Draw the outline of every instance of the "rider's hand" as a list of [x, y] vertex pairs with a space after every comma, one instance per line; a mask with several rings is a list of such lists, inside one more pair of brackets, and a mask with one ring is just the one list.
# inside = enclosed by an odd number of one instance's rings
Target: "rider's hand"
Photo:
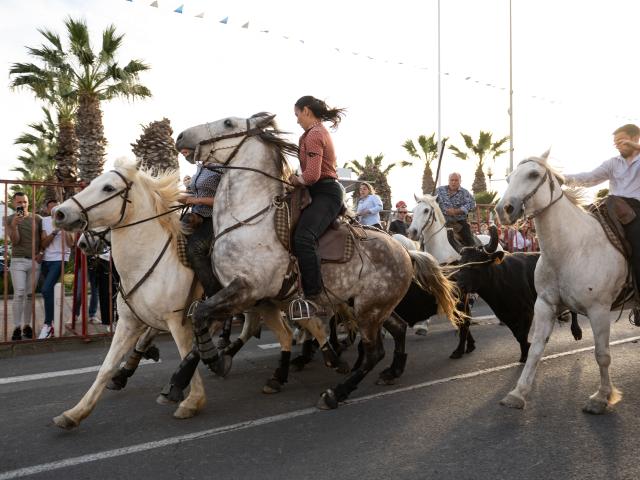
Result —
[[637, 143], [627, 139], [624, 139], [620, 141], [621, 146], [622, 145], [625, 145], [630, 147], [636, 150], [640, 150], [640, 144]]
[[185, 205], [193, 205], [195, 204], [193, 195], [185, 194], [179, 197], [177, 201]]
[[295, 186], [305, 186], [305, 185], [300, 178], [296, 175], [292, 174], [289, 178], [288, 181]]

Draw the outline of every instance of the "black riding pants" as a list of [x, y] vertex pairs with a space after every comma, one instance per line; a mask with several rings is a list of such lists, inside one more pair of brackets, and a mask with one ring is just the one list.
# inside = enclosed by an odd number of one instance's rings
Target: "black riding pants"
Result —
[[640, 201], [630, 198], [624, 198], [633, 209], [636, 214], [636, 218], [631, 222], [624, 226], [626, 237], [631, 246], [632, 250], [631, 262], [633, 273], [637, 282], [640, 284]]
[[210, 256], [210, 252], [213, 233], [212, 221], [210, 217], [203, 219], [202, 223], [195, 229], [191, 235], [187, 236], [187, 255], [193, 269], [198, 279], [203, 286], [205, 294], [208, 298], [221, 289], [221, 285], [215, 276], [213, 272]]
[[301, 215], [294, 234], [294, 252], [298, 259], [300, 268], [304, 293], [308, 296], [320, 293], [322, 289], [321, 262], [317, 252], [318, 240], [339, 213], [343, 202], [343, 192], [337, 181], [324, 179], [309, 187], [312, 199], [311, 204], [302, 211]]

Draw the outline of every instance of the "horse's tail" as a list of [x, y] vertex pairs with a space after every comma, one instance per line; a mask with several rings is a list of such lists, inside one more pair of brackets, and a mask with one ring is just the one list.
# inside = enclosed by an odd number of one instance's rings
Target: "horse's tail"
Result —
[[414, 269], [414, 279], [421, 288], [435, 297], [438, 305], [438, 313], [444, 313], [452, 324], [457, 328], [462, 324], [464, 316], [463, 312], [459, 311], [457, 307], [459, 295], [457, 285], [446, 277], [441, 267], [434, 257], [425, 252], [417, 251], [408, 251], [412, 261]]

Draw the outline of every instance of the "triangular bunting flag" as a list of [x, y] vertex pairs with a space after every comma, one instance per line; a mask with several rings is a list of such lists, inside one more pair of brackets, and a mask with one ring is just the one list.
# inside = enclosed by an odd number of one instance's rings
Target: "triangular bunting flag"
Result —
[[204, 18], [205, 12], [203, 12], [195, 16], [197, 18]]
[[260, 33], [269, 33], [269, 30], [261, 30]]
[[299, 42], [303, 44], [305, 43], [304, 40], [300, 39]]
[[154, 1], [149, 5], [156, 8], [158, 8], [158, 1]]
[[221, 19], [219, 23], [226, 24], [228, 23], [228, 18], [230, 17], [226, 17], [222, 19], [222, 21]]
[[245, 23], [244, 26], [243, 24], [241, 28], [247, 29], [249, 26], [249, 22]]
[[173, 11], [176, 13], [180, 13], [181, 14], [183, 13], [183, 9], [184, 5], [185, 4], [181, 5]]

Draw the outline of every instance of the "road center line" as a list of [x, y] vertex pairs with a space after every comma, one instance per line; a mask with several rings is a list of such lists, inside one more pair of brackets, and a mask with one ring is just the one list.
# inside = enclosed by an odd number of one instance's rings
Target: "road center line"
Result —
[[[174, 445], [201, 439], [209, 438], [231, 432], [238, 431], [309, 415], [329, 413], [319, 411], [315, 406], [275, 415], [182, 435], [171, 437], [164, 439], [65, 459], [53, 462], [26, 467], [0, 473], [0, 480], [14, 479], [49, 471], [76, 466], [93, 462]], [[376, 399], [405, 392], [412, 391], [457, 380], [466, 379], [514, 368], [523, 364], [517, 362], [476, 371], [389, 390], [345, 401], [344, 406], [361, 404]], [[595, 346], [591, 346], [550, 355], [543, 357], [542, 361], [549, 360], [593, 350]], [[640, 335], [610, 342], [611, 347], [640, 340]]]
[[[68, 370], [57, 371], [35, 374], [19, 376], [0, 378], [0, 385], [46, 379], [65, 376], [76, 375], [87, 373], [96, 372], [101, 368], [101, 364], [97, 366], [94, 366]], [[157, 363], [150, 359], [141, 359], [140, 365], [159, 363], [161, 363], [161, 358]], [[125, 364], [122, 361], [121, 367]]]

